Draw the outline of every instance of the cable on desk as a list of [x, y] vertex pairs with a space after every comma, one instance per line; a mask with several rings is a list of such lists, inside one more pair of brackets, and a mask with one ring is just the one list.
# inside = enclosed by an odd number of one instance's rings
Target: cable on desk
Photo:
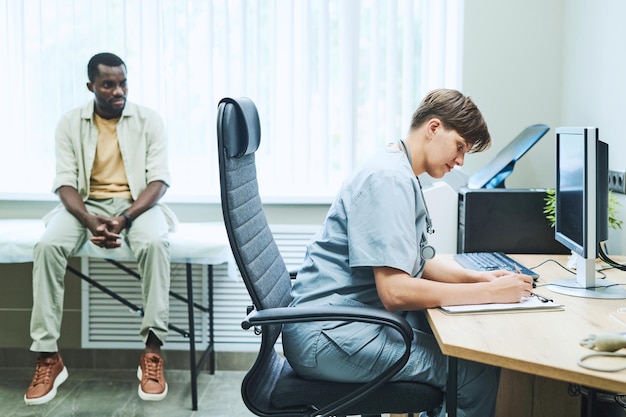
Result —
[[[614, 284], [598, 286], [585, 287], [585, 289], [591, 290], [598, 289], [604, 289], [616, 286], [626, 285], [626, 284], [620, 284], [614, 283]], [[537, 285], [536, 288], [544, 287], [545, 286], [549, 286], [565, 288], [583, 288], [581, 287], [575, 287], [573, 286], [556, 284], [552, 283], [547, 283], [549, 284], [545, 284]]]
[[572, 271], [566, 267], [562, 265], [562, 264], [555, 260], [550, 258], [543, 261], [535, 266], [528, 268], [532, 270], [533, 270], [547, 263], [552, 262], [556, 264], [563, 269], [570, 273], [575, 275], [575, 272]]
[[[595, 271], [600, 275], [597, 279], [605, 279], [606, 275], [603, 271], [607, 269], [615, 269], [615, 268], [626, 271], [626, 265], [619, 264], [614, 262], [614, 260], [612, 264], [603, 259], [605, 263], [609, 264], [609, 268], [606, 268]], [[533, 270], [549, 262], [552, 262], [571, 274], [576, 276], [576, 272], [571, 270], [563, 265], [559, 262], [553, 259], [548, 259], [535, 266], [528, 268]], [[626, 285], [626, 284], [614, 283], [614, 284], [599, 286], [588, 287], [588, 289], [592, 289], [607, 288], [614, 286]], [[543, 284], [536, 284], [535, 287], [537, 288], [549, 285], [562, 287], [569, 288], [569, 286], [556, 284], [552, 283], [547, 283]], [[614, 265], [620, 265], [618, 267]]]
[[622, 333], [610, 332], [611, 333], [592, 334], [580, 340], [580, 345], [597, 352], [584, 355], [577, 361], [578, 365], [584, 368], [596, 371], [609, 372], [618, 372], [626, 369], [626, 365], [619, 367], [603, 367], [592, 365], [585, 363], [586, 360], [592, 358], [605, 357], [626, 358], [626, 354], [617, 352], [626, 346], [626, 333]]
[[626, 265], [622, 264], [619, 263], [609, 258], [604, 249], [604, 242], [599, 243], [598, 253], [600, 258], [606, 263], [612, 267], [619, 270], [626, 271]]
[[[601, 272], [602, 270], [611, 269], [611, 268], [626, 271], [626, 265], [613, 260], [609, 258], [604, 249], [605, 242], [601, 242], [599, 245], [598, 252], [600, 259], [609, 265], [609, 268], [605, 268], [597, 272]], [[562, 265], [560, 262], [553, 259], [547, 259], [536, 265], [528, 268], [533, 270], [549, 262], [553, 262], [563, 269], [570, 273], [574, 275], [577, 273]], [[605, 276], [601, 277], [605, 279]]]
[[588, 359], [598, 357], [609, 357], [626, 358], [626, 354], [613, 352], [597, 352], [582, 356], [577, 362], [578, 365], [584, 368], [591, 370], [605, 372], [618, 372], [626, 369], [626, 365], [622, 366], [623, 367], [607, 368], [599, 367], [588, 364], [584, 362]]

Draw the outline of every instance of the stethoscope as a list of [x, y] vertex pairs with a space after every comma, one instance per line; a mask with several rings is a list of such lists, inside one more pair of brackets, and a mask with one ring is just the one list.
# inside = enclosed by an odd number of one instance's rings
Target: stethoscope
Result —
[[[420, 252], [421, 258], [425, 261], [434, 258], [436, 251], [434, 247], [430, 245], [424, 243], [424, 239], [420, 239]], [[432, 220], [430, 216], [428, 208], [423, 192], [420, 179], [416, 176], [418, 183], [421, 196], [424, 204], [426, 215], [426, 230], [428, 234], [432, 234], [435, 232], [433, 228]], [[412, 159], [407, 145], [403, 139], [400, 139], [399, 143], [400, 143], [407, 158], [411, 167], [412, 167]]]

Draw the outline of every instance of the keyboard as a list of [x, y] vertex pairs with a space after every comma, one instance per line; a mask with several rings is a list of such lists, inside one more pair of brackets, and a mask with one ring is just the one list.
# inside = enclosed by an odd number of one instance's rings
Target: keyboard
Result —
[[468, 269], [483, 271], [504, 269], [512, 272], [516, 272], [516, 266], [522, 274], [530, 276], [535, 280], [539, 278], [538, 274], [501, 252], [469, 252], [467, 253], [455, 254], [454, 258], [459, 264]]

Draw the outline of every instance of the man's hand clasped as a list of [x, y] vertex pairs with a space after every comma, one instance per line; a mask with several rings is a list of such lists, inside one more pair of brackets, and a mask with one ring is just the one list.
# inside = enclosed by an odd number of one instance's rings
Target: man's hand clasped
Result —
[[123, 222], [120, 221], [119, 216], [114, 218], [109, 219], [101, 216], [93, 216], [93, 225], [89, 225], [88, 227], [92, 234], [90, 241], [97, 246], [108, 249], [120, 247], [121, 245], [121, 233]]

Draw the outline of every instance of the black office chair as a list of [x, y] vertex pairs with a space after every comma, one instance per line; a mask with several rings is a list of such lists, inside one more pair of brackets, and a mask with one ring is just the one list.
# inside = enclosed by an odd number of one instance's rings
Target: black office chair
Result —
[[[342, 306], [327, 306], [316, 308], [287, 307], [290, 301], [291, 279], [268, 225], [259, 195], [256, 175], [255, 154], [260, 142], [260, 122], [255, 104], [247, 98], [224, 98], [219, 102], [217, 129], [222, 209], [228, 237], [238, 267], [253, 303], [242, 326], [246, 330], [252, 328], [261, 332], [261, 346], [255, 362], [244, 378], [242, 385], [242, 397], [247, 407], [258, 416], [343, 416], [347, 415], [378, 416], [384, 413], [411, 413], [436, 409], [443, 401], [443, 392], [430, 385], [412, 382], [389, 382], [390, 378], [400, 370], [408, 360], [413, 333], [407, 322], [397, 315], [377, 309]], [[304, 379], [298, 376], [283, 357], [276, 353], [274, 346], [281, 332], [282, 324], [318, 320], [358, 321], [390, 326], [402, 336], [406, 344], [406, 352], [394, 365], [368, 383], [343, 383]]]

